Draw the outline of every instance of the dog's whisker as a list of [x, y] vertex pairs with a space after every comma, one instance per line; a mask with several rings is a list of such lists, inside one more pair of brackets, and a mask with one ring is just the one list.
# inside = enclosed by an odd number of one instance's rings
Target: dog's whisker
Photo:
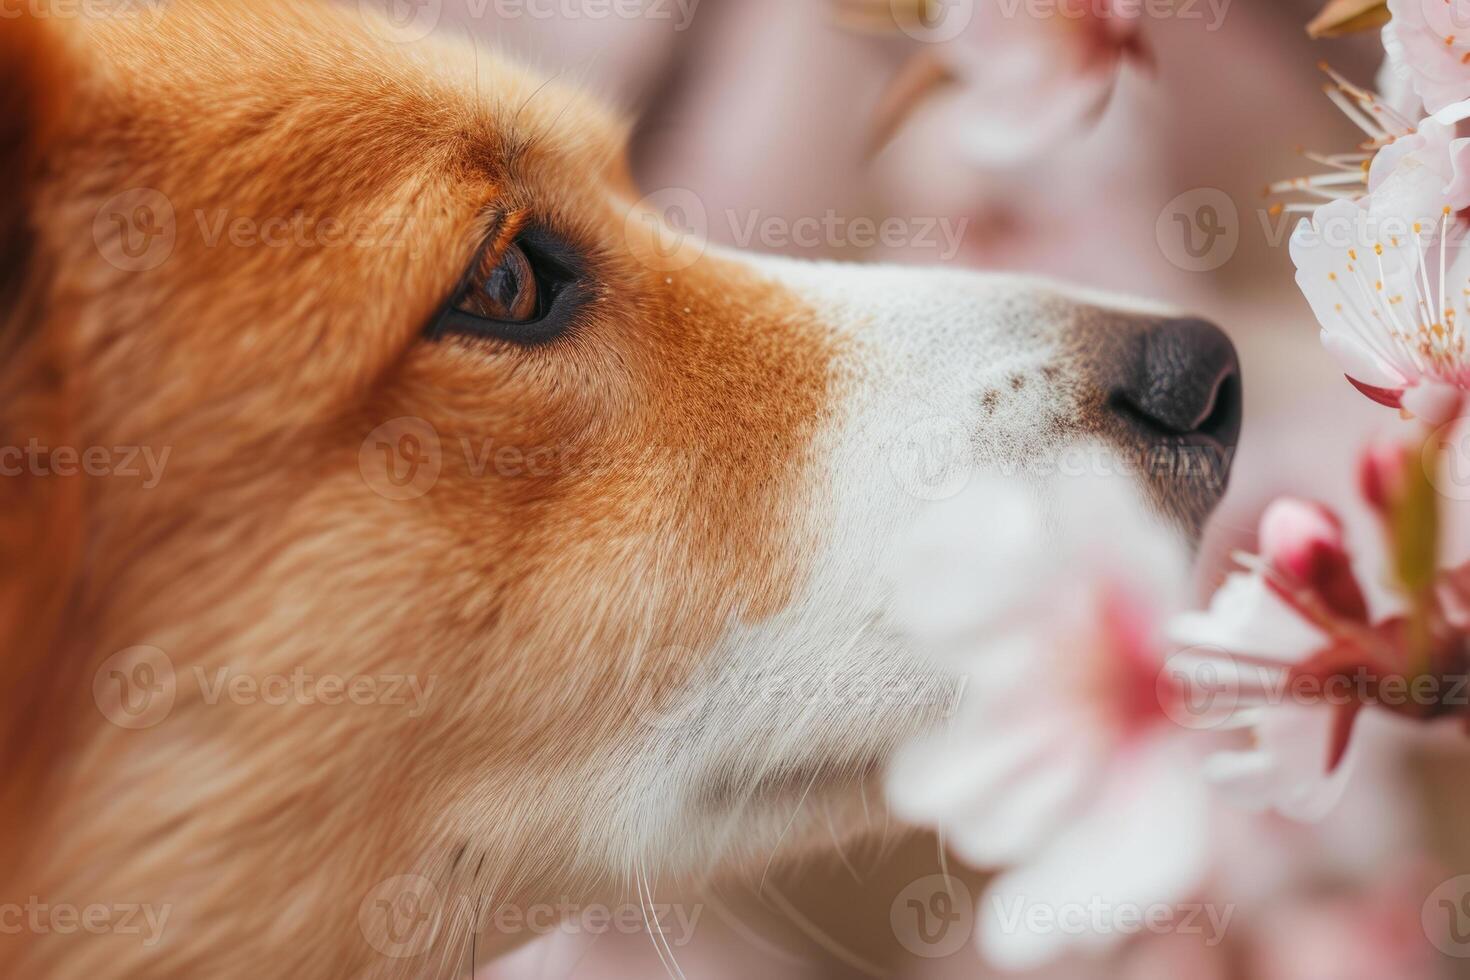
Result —
[[650, 920], [649, 909], [654, 906], [652, 891], [646, 869], [640, 859], [638, 870], [638, 876], [640, 888], [640, 904], [643, 910], [644, 919], [656, 952], [669, 975], [677, 980], [687, 980], [674, 955], [663, 933], [662, 926], [658, 921], [656, 908]]
[[840, 861], [855, 881], [860, 884], [864, 880], [844, 852], [827, 804], [824, 802], [823, 809], [826, 825], [836, 853]]
[[761, 876], [757, 894], [763, 892], [767, 877], [786, 835], [791, 829], [820, 773], [815, 771], [794, 807], [791, 815], [771, 851], [764, 868]]
[[746, 795], [739, 800], [728, 815], [712, 842], [711, 849], [712, 858], [708, 872], [699, 884], [701, 888], [706, 886], [715, 872], [719, 857], [725, 853], [729, 842], [740, 827], [750, 796]]
[[936, 846], [939, 869], [945, 880], [946, 891], [949, 895], [952, 905], [955, 901], [952, 884], [953, 880], [950, 874], [947, 858], [947, 844], [944, 832], [940, 829], [936, 831]]

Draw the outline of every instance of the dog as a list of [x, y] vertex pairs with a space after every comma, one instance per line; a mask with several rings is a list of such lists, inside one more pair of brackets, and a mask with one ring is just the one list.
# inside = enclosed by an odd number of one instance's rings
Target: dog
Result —
[[[649, 905], [660, 882], [747, 872], [860, 827], [871, 781], [893, 746], [939, 718], [951, 689], [887, 622], [886, 555], [908, 524], [977, 466], [1014, 467], [1019, 478], [1083, 443], [1108, 446], [1184, 537], [1194, 535], [1219, 496], [1240, 421], [1239, 371], [1229, 341], [1212, 325], [1157, 307], [1008, 275], [799, 262], [714, 248], [665, 220], [669, 195], [642, 195], [619, 155], [628, 127], [575, 89], [522, 72], [468, 39], [407, 40], [396, 23], [355, 7], [280, 0], [179, 0], [129, 16], [91, 16], [38, 0], [0, 16], [0, 173], [9, 192], [0, 208], [1, 634], [6, 642], [0, 972], [12, 977], [454, 977], [522, 941], [495, 913], [541, 901], [633, 894]], [[1206, 458], [1213, 477], [1172, 463]]]

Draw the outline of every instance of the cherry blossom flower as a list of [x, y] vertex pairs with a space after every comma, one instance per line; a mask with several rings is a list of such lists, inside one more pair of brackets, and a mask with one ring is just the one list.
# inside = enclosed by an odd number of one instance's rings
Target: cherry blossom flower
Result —
[[[1470, 251], [1464, 247], [1470, 226], [1460, 215], [1470, 204], [1470, 139], [1458, 136], [1458, 125], [1470, 116], [1470, 100], [1431, 101], [1436, 113], [1415, 121], [1416, 101], [1399, 94], [1390, 101], [1357, 86], [1324, 66], [1332, 80], [1327, 95], [1368, 137], [1355, 153], [1307, 156], [1327, 171], [1273, 184], [1267, 193], [1296, 193], [1326, 204], [1297, 201], [1276, 206], [1275, 211], [1310, 212], [1292, 235], [1291, 250], [1299, 285], [1321, 324], [1323, 345], [1338, 359], [1350, 381], [1371, 399], [1433, 421], [1445, 421], [1444, 410], [1470, 383], [1462, 320], [1470, 299]], [[1404, 37], [1418, 37], [1414, 22], [1397, 19], [1385, 28], [1386, 62], [1380, 78], [1424, 94], [1413, 68], [1419, 56], [1404, 45]], [[1459, 70], [1470, 80], [1470, 63]]]
[[[1319, 820], [1340, 798], [1353, 765], [1340, 758], [1330, 768], [1326, 763], [1334, 718], [1315, 703], [1299, 703], [1290, 697], [1290, 671], [1329, 641], [1321, 627], [1295, 610], [1263, 571], [1232, 574], [1214, 597], [1207, 612], [1180, 615], [1169, 630], [1172, 639], [1186, 648], [1170, 659], [1170, 671], [1192, 685], [1202, 696], [1191, 703], [1203, 727], [1250, 728], [1252, 745], [1246, 750], [1217, 752], [1207, 761], [1205, 774], [1239, 804], [1257, 812], [1272, 809], [1298, 820]], [[1263, 517], [1262, 543], [1294, 526], [1315, 529], [1317, 535], [1297, 537], [1281, 548], [1285, 565], [1319, 564], [1328, 569], [1341, 604], [1349, 607], [1362, 600], [1336, 540], [1324, 533], [1328, 527], [1340, 534], [1336, 517], [1307, 503], [1279, 500]]]
[[1388, 544], [1388, 568], [1379, 572], [1395, 589], [1393, 608], [1371, 611], [1337, 515], [1319, 504], [1287, 498], [1274, 502], [1261, 517], [1260, 555], [1239, 558], [1246, 571], [1231, 575], [1205, 612], [1179, 616], [1170, 631], [1174, 640], [1188, 646], [1189, 664], [1217, 697], [1223, 691], [1232, 720], [1251, 729], [1252, 745], [1248, 750], [1216, 754], [1208, 766], [1209, 777], [1250, 807], [1271, 808], [1298, 819], [1320, 819], [1337, 800], [1346, 779], [1353, 731], [1364, 709], [1378, 708], [1418, 722], [1454, 717], [1470, 723], [1465, 684], [1470, 675], [1470, 639], [1463, 614], [1470, 591], [1470, 567], [1442, 570], [1436, 565], [1438, 521], [1432, 470], [1419, 454], [1397, 445], [1371, 449], [1360, 462], [1360, 485], [1364, 499], [1379, 516]]
[[1383, 44], [1392, 64], [1399, 66], [1428, 111], [1435, 113], [1453, 104], [1470, 98], [1470, 2], [1458, 0], [1387, 0], [1392, 19], [1382, 30]]
[[[1153, 61], [1140, 31], [1141, 18], [1134, 7], [1118, 0], [1059, 0], [1043, 9], [1020, 4], [985, 2], [972, 7], [933, 5], [924, 0], [838, 0], [839, 21], [860, 29], [891, 29], [895, 24], [929, 44], [912, 58], [896, 76], [879, 109], [873, 142], [875, 150], [886, 144], [918, 106], [944, 91], [963, 104], [954, 114], [958, 148], [973, 163], [988, 167], [1007, 167], [1033, 160], [1085, 123], [1100, 116], [1110, 100], [1121, 66], [1127, 62], [1150, 67]], [[946, 14], [937, 18], [939, 36], [929, 37], [925, 25], [935, 18], [930, 6], [939, 6]]]
[[958, 136], [963, 151], [976, 163], [991, 165], [1022, 162], [1045, 152], [1082, 124], [1101, 115], [1111, 97], [1120, 67], [1127, 62], [1148, 66], [1152, 59], [1140, 33], [1140, 17], [1121, 14], [1114, 0], [1062, 0], [1044, 16], [1028, 13], [1025, 4], [1007, 10], [1007, 4], [989, 2], [977, 4], [972, 22], [960, 37], [941, 47], [938, 53], [960, 86], [968, 109]]
[[1470, 312], [1470, 249], [1464, 248], [1465, 225], [1453, 215], [1454, 204], [1441, 204], [1432, 218], [1426, 212], [1431, 201], [1448, 199], [1440, 195], [1461, 182], [1458, 170], [1447, 175], [1421, 162], [1412, 148], [1403, 154], [1398, 168], [1383, 178], [1366, 202], [1343, 200], [1326, 204], [1297, 226], [1289, 245], [1298, 284], [1319, 321], [1323, 346], [1334, 356], [1353, 385], [1373, 400], [1434, 421], [1446, 421], [1446, 409], [1459, 392], [1470, 388], [1470, 364], [1465, 345], [1466, 317]]
[[1358, 200], [1368, 192], [1370, 168], [1380, 151], [1414, 134], [1418, 126], [1417, 105], [1410, 105], [1398, 89], [1402, 80], [1391, 61], [1386, 61], [1380, 82], [1395, 83], [1395, 95], [1387, 98], [1371, 90], [1355, 85], [1325, 64], [1319, 65], [1331, 80], [1324, 87], [1325, 94], [1342, 113], [1365, 134], [1366, 138], [1353, 152], [1329, 154], [1303, 151], [1304, 158], [1326, 169], [1315, 174], [1278, 181], [1266, 187], [1267, 195], [1299, 195], [1307, 199], [1274, 205], [1272, 213], [1312, 213], [1325, 201]]
[[888, 796], [897, 815], [940, 829], [958, 857], [978, 867], [1005, 867], [982, 898], [978, 941], [985, 958], [1005, 969], [1021, 969], [1043, 963], [1070, 949], [1096, 950], [1119, 938], [1097, 933], [1030, 932], [1016, 924], [1017, 908], [1170, 903], [1186, 899], [1208, 864], [1208, 793], [1189, 732], [1169, 719], [1169, 706], [1183, 691], [1160, 681], [1163, 624], [1170, 610], [1181, 608], [1189, 568], [1181, 543], [1141, 511], [1129, 480], [1079, 479], [1061, 481], [1052, 510], [1037, 503], [1036, 489], [1014, 480], [980, 481], [930, 514], [897, 570], [903, 623], [955, 672], [968, 678], [964, 698], [948, 729], [900, 750], [888, 777]]
[[1405, 60], [1403, 45], [1399, 42], [1396, 29], [1384, 29], [1381, 33], [1385, 56], [1376, 77], [1375, 84], [1384, 102], [1404, 118], [1419, 119], [1425, 114], [1422, 100], [1415, 89], [1413, 74]]

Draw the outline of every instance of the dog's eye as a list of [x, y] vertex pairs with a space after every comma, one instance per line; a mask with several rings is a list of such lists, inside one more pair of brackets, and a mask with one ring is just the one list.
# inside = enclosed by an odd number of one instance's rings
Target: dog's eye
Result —
[[451, 334], [490, 338], [525, 345], [544, 343], [561, 335], [568, 327], [578, 291], [577, 263], [569, 251], [547, 235], [529, 231], [509, 246], [499, 250], [487, 246], [478, 254], [454, 295], [430, 325], [427, 334], [432, 339]]
[[455, 306], [458, 311], [488, 320], [522, 325], [537, 319], [541, 304], [539, 283], [530, 259], [519, 245], [513, 244], [499, 256], [482, 255], [473, 270], [462, 294]]

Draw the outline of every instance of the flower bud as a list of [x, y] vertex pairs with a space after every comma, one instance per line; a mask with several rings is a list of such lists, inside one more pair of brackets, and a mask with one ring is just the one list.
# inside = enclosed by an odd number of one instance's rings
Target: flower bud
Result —
[[1358, 621], [1367, 621], [1366, 602], [1354, 575], [1346, 548], [1341, 523], [1335, 514], [1323, 505], [1293, 498], [1280, 498], [1272, 503], [1263, 514], [1260, 529], [1261, 552], [1275, 571], [1294, 585], [1313, 593], [1335, 614]]
[[1381, 516], [1387, 517], [1402, 497], [1407, 484], [1408, 469], [1413, 464], [1410, 448], [1402, 442], [1381, 442], [1367, 447], [1360, 457], [1358, 473], [1359, 489], [1362, 496]]

